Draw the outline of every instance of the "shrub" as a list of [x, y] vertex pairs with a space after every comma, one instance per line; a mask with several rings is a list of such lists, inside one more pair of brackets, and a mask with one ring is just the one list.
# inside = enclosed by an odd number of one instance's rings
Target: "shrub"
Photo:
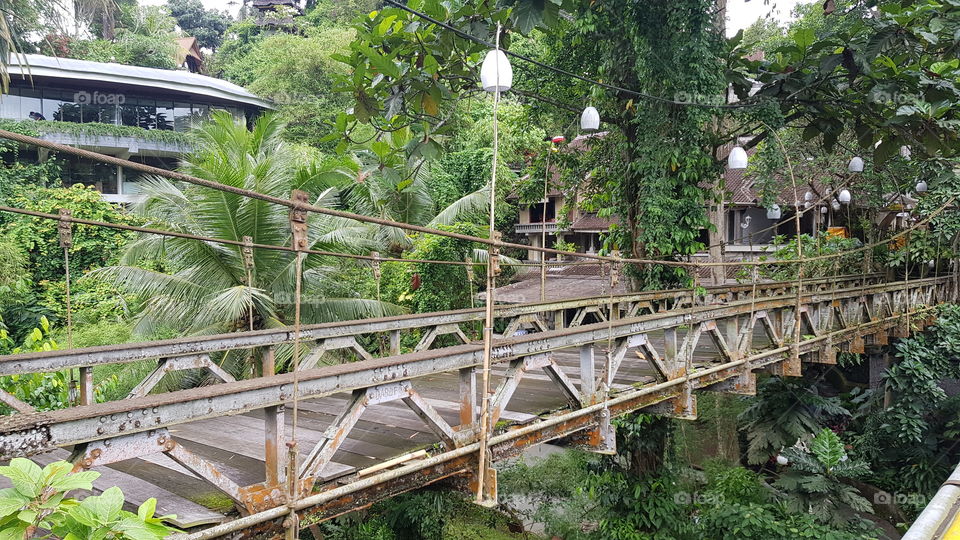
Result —
[[0, 467], [0, 474], [9, 479], [13, 487], [0, 490], [0, 538], [31, 538], [41, 530], [51, 531], [56, 537], [66, 540], [101, 538], [140, 540], [160, 540], [177, 531], [163, 524], [163, 520], [174, 516], [155, 517], [156, 499], [150, 498], [141, 505], [136, 514], [122, 510], [124, 497], [119, 487], [111, 487], [98, 496], [89, 496], [80, 501], [66, 497], [67, 493], [76, 490], [92, 490], [92, 484], [101, 474], [93, 471], [72, 472], [72, 464], [62, 461], [52, 463], [43, 468], [26, 458], [14, 458], [9, 465]]

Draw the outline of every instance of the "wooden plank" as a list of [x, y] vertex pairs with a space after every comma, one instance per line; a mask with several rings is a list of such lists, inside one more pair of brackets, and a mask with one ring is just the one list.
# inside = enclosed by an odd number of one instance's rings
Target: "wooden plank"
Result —
[[[179, 425], [171, 431], [177, 439], [220, 448], [227, 448], [233, 453], [260, 461], [262, 466], [263, 455], [262, 430], [257, 438], [252, 439], [249, 433], [245, 434], [233, 429], [215, 429], [220, 418]], [[324, 470], [321, 481], [326, 481], [355, 472], [356, 467], [332, 461]], [[214, 429], [213, 434], [210, 429]]]

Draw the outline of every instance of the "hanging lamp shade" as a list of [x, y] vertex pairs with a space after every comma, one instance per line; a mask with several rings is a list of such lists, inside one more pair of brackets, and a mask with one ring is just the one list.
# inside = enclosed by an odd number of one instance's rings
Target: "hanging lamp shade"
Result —
[[746, 152], [741, 146], [735, 146], [730, 152], [728, 158], [728, 168], [734, 170], [742, 170], [747, 168], [748, 162], [748, 157]]
[[767, 211], [766, 215], [768, 219], [773, 220], [777, 220], [781, 218], [782, 213], [778, 204], [773, 204]]
[[916, 193], [922, 193], [927, 192], [928, 188], [928, 186], [926, 182], [925, 181], [921, 181], [916, 184], [915, 189]]
[[813, 198], [814, 197], [812, 192], [811, 191], [807, 191], [804, 195], [804, 200], [807, 201], [811, 201]]
[[513, 77], [512, 68], [507, 57], [503, 51], [499, 49], [495, 49], [488, 52], [481, 66], [481, 83], [484, 90], [488, 92], [507, 92], [512, 86]]
[[835, 211], [839, 211], [841, 207], [840, 203], [837, 201], [835, 200], [831, 202], [831, 208]]
[[582, 112], [580, 120], [580, 126], [582, 131], [589, 132], [593, 132], [599, 130], [600, 124], [600, 117], [596, 108], [588, 105]]
[[862, 158], [858, 156], [851, 159], [848, 165], [848, 171], [852, 173], [858, 173], [863, 172], [864, 168], [864, 162]]
[[852, 198], [850, 191], [846, 189], [844, 189], [839, 192], [838, 197], [839, 202], [843, 204], [848, 204], [851, 202]]
[[820, 212], [821, 214], [825, 214], [828, 212], [828, 208], [825, 206], [821, 206], [820, 208]]

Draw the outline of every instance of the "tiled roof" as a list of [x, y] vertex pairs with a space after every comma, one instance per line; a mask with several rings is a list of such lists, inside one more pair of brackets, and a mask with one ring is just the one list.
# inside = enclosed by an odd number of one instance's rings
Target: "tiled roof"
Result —
[[602, 218], [592, 214], [588, 214], [578, 219], [570, 226], [570, 230], [591, 231], [605, 231], [609, 229], [612, 224], [619, 223], [618, 218]]

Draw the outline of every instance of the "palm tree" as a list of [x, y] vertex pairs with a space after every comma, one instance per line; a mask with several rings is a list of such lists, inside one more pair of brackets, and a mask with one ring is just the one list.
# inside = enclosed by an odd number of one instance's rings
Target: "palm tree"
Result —
[[[451, 225], [459, 221], [485, 222], [483, 215], [489, 207], [489, 184], [474, 192], [465, 195], [445, 208], [438, 210], [429, 186], [430, 170], [422, 157], [408, 157], [405, 147], [409, 136], [400, 135], [406, 131], [401, 131], [385, 134], [368, 146], [355, 152], [352, 159], [342, 164], [344, 173], [352, 175], [347, 183], [339, 185], [339, 195], [344, 207], [355, 213], [389, 219], [399, 222], [420, 225]], [[411, 238], [400, 228], [381, 226], [377, 228], [376, 239], [383, 250], [398, 254], [412, 246]]]
[[[242, 248], [237, 246], [144, 234], [127, 246], [119, 265], [99, 269], [94, 273], [109, 278], [126, 292], [146, 299], [137, 321], [137, 333], [150, 333], [157, 328], [175, 329], [181, 333], [200, 334], [275, 327], [292, 324], [295, 285], [295, 255], [288, 251], [254, 249], [252, 269], [246, 270]], [[279, 137], [283, 126], [274, 115], [266, 114], [256, 120], [250, 132], [226, 113], [214, 113], [211, 121], [197, 130], [198, 147], [179, 167], [186, 174], [223, 184], [288, 199], [293, 188], [307, 191], [314, 205], [330, 207], [337, 202], [333, 185], [343, 183], [343, 171], [314, 163], [300, 167], [298, 155]], [[146, 177], [141, 183], [145, 200], [133, 209], [152, 227], [213, 238], [242, 241], [245, 235], [258, 244], [292, 245], [287, 207], [211, 189], [176, 183], [160, 177]], [[328, 297], [330, 280], [344, 261], [310, 254], [302, 262], [302, 321], [312, 323], [361, 318], [396, 313], [400, 309], [371, 299]], [[352, 220], [313, 214], [308, 217], [308, 249], [364, 253], [374, 247], [371, 227]]]

